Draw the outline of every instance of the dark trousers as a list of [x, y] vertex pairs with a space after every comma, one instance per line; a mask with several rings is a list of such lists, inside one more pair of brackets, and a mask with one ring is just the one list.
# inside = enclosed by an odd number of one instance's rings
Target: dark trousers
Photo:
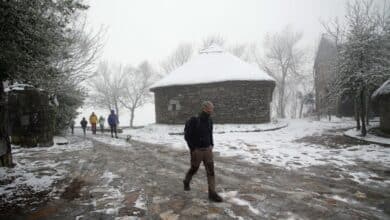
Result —
[[86, 135], [86, 127], [82, 127], [84, 136]]
[[100, 125], [101, 133], [104, 133], [104, 125]]
[[210, 147], [208, 148], [200, 149], [198, 148], [192, 151], [191, 154], [191, 167], [188, 171], [185, 177], [184, 181], [189, 184], [192, 178], [196, 173], [200, 165], [202, 161], [204, 165], [206, 170], [207, 175], [208, 187], [209, 192], [215, 192], [215, 181], [214, 166], [212, 148]]
[[117, 137], [117, 126], [115, 125], [110, 125], [111, 136], [114, 137], [113, 135], [115, 132], [115, 137]]
[[93, 135], [94, 134], [96, 134], [96, 123], [91, 123], [91, 127]]

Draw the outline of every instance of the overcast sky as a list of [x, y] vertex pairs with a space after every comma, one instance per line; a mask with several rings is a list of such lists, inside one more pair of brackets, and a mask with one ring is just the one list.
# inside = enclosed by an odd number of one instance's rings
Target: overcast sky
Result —
[[[320, 20], [328, 21], [336, 17], [344, 18], [347, 0], [89, 0], [90, 8], [88, 12], [88, 22], [94, 29], [98, 29], [102, 24], [107, 28], [105, 45], [102, 55], [102, 59], [117, 63], [136, 65], [143, 60], [147, 60], [157, 65], [181, 43], [186, 42], [198, 44], [207, 36], [219, 34], [224, 37], [229, 45], [237, 43], [256, 43], [261, 46], [266, 34], [282, 30], [286, 25], [290, 25], [295, 29], [303, 32], [302, 44], [310, 51], [314, 51], [324, 30], [320, 24]], [[154, 123], [154, 105], [150, 104], [137, 110], [135, 121], [136, 125]], [[89, 115], [94, 109], [98, 114], [107, 114], [106, 110], [100, 110], [85, 106], [81, 111], [80, 117]], [[122, 111], [122, 125], [128, 125], [128, 115], [126, 111]]]
[[290, 24], [297, 30], [301, 30], [304, 34], [303, 43], [309, 47], [314, 47], [323, 31], [319, 19], [328, 20], [337, 16], [343, 17], [347, 0], [90, 0], [90, 8], [88, 12], [88, 23], [96, 29], [103, 24], [107, 29], [105, 46], [102, 58], [111, 61], [122, 63], [136, 64], [146, 59], [157, 64], [175, 48], [181, 42], [199, 43], [204, 38], [210, 35], [220, 34], [231, 44], [249, 42], [263, 42], [265, 34], [281, 30], [285, 26]]

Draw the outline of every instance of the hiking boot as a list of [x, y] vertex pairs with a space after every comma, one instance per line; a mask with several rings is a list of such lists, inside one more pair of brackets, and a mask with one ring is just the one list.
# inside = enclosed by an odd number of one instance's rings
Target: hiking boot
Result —
[[183, 181], [184, 187], [184, 191], [190, 191], [190, 184], [188, 183], [184, 180]]
[[222, 197], [221, 197], [215, 192], [209, 192], [209, 200], [216, 202], [221, 202], [223, 201]]

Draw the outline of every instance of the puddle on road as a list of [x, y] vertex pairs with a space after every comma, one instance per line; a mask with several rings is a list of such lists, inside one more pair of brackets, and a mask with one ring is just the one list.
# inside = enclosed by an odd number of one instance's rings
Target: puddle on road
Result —
[[62, 193], [61, 198], [64, 199], [69, 200], [73, 200], [80, 197], [80, 192], [82, 188], [85, 184], [85, 181], [78, 178], [74, 178], [71, 183], [66, 187], [64, 192]]

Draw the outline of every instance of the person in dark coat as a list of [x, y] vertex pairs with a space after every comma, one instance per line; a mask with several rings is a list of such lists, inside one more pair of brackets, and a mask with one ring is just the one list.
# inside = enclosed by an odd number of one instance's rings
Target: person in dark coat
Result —
[[75, 122], [74, 120], [71, 120], [69, 124], [70, 125], [71, 133], [72, 134], [74, 134], [74, 130]]
[[115, 133], [115, 138], [119, 138], [117, 136], [117, 125], [119, 122], [117, 115], [116, 115], [114, 110], [111, 110], [111, 114], [108, 117], [108, 125], [109, 123], [112, 139], [114, 136], [113, 134]]
[[86, 130], [88, 122], [87, 121], [84, 116], [83, 118], [80, 122], [81, 126], [82, 127], [84, 136], [86, 135]]
[[214, 108], [213, 104], [209, 101], [202, 102], [202, 110], [198, 117], [194, 117], [190, 119], [189, 124], [189, 128], [191, 135], [190, 139], [187, 143], [190, 149], [191, 159], [191, 167], [188, 171], [183, 182], [184, 186], [184, 190], [189, 191], [190, 189], [190, 182], [193, 176], [197, 171], [202, 161], [206, 169], [208, 185], [209, 199], [216, 202], [222, 202], [222, 198], [216, 193], [215, 186], [215, 178], [214, 169], [213, 152], [212, 152], [214, 144], [213, 141], [213, 124], [212, 120], [210, 116], [213, 112]]

